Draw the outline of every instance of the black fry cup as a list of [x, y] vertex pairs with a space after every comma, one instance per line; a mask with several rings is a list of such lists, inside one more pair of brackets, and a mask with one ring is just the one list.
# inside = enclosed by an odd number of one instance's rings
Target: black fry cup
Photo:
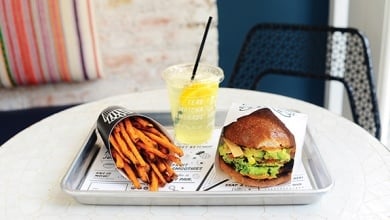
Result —
[[[145, 115], [140, 114], [129, 110], [123, 107], [119, 106], [110, 106], [103, 110], [100, 114], [97, 121], [97, 130], [110, 154], [112, 159], [111, 145], [109, 139], [109, 138], [115, 127], [119, 123], [123, 120], [127, 118], [136, 117], [142, 117], [146, 119], [151, 123], [161, 132], [173, 143], [172, 139], [165, 127], [155, 120]], [[116, 168], [127, 180], [128, 178], [121, 169]]]
[[150, 122], [172, 142], [172, 138], [164, 126], [152, 118], [148, 116], [133, 112], [123, 107], [119, 106], [109, 106], [101, 112], [98, 118], [97, 125], [97, 129], [106, 147], [110, 150], [110, 154], [111, 154], [109, 138], [113, 130], [118, 123], [127, 118], [136, 117], [142, 117], [146, 119]]

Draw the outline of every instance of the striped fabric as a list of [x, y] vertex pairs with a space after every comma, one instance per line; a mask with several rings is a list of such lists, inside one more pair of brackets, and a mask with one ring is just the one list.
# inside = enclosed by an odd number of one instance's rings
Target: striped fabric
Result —
[[93, 0], [0, 0], [0, 87], [12, 87], [24, 85], [34, 85], [50, 83], [83, 81], [102, 77], [102, 70], [97, 41], [94, 20]]

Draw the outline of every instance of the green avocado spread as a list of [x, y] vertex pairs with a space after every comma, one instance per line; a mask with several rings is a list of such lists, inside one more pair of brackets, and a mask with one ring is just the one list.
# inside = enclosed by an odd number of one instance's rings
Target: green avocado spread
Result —
[[280, 169], [283, 165], [291, 160], [290, 149], [265, 150], [249, 148], [242, 148], [243, 154], [239, 156], [234, 157], [228, 145], [224, 143], [218, 147], [219, 154], [226, 163], [234, 167], [236, 171], [244, 175], [251, 176], [258, 176], [262, 178], [270, 178], [268, 179], [276, 178], [278, 173]]

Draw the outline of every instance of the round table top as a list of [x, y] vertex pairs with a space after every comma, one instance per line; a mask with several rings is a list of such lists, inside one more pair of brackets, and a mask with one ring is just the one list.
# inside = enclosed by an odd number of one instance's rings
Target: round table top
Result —
[[95, 123], [100, 112], [105, 108], [112, 105], [120, 105], [135, 111], [168, 111], [169, 105], [166, 90], [156, 90], [115, 96], [77, 106], [55, 114], [27, 128], [9, 140], [0, 147], [0, 218], [55, 218], [100, 218], [104, 217], [115, 218], [125, 217], [146, 219], [151, 218], [215, 218], [222, 217], [237, 218], [241, 217], [256, 218], [300, 218], [304, 217], [312, 219], [338, 218], [390, 219], [390, 153], [388, 149], [363, 129], [348, 120], [330, 112], [323, 108], [298, 100], [272, 94], [246, 90], [221, 88], [218, 97], [217, 110], [227, 110], [233, 102], [277, 107], [297, 110], [308, 115], [308, 124], [321, 155], [334, 181], [334, 186], [316, 202], [308, 205], [254, 206], [100, 206], [80, 204], [61, 190], [61, 181]]

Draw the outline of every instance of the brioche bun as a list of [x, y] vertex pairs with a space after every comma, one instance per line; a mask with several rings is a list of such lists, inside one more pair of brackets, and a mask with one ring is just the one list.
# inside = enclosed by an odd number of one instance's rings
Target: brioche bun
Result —
[[265, 148], [296, 148], [295, 143], [295, 139], [293, 135], [280, 119], [276, 116], [275, 116], [271, 110], [267, 108], [263, 108], [256, 111], [250, 114], [237, 119], [237, 121], [230, 124], [225, 127], [223, 133], [224, 137], [238, 145], [247, 147], [248, 148], [258, 148], [256, 149]]

